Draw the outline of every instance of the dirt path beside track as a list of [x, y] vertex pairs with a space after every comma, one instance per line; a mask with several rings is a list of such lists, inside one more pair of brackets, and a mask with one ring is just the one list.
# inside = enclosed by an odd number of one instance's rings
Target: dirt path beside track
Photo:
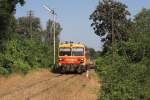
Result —
[[41, 70], [33, 73], [31, 73], [25, 76], [17, 75], [13, 75], [7, 79], [5, 78], [0, 77], [0, 100], [95, 100], [97, 99], [97, 95], [99, 91], [100, 85], [98, 78], [94, 71], [90, 71], [89, 74], [89, 78], [86, 77], [86, 73], [81, 74], [83, 75], [75, 74], [69, 74], [65, 75], [59, 74], [55, 74], [44, 69]]

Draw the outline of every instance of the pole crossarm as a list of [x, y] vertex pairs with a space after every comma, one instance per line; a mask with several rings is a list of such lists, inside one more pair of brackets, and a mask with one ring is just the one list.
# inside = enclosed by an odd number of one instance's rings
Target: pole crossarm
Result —
[[50, 9], [47, 5], [43, 5], [43, 7], [47, 10], [49, 14], [56, 15], [57, 15], [54, 10], [55, 9]]

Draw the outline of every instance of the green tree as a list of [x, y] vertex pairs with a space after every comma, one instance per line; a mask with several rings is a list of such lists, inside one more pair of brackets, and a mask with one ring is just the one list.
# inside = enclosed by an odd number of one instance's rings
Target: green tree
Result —
[[[53, 27], [54, 24], [52, 20], [48, 20], [47, 25], [47, 29], [46, 27], [47, 34], [45, 34], [45, 39], [46, 43], [51, 44], [49, 45], [53, 45], [53, 35], [54, 29], [53, 31], [54, 27], [53, 29], [54, 25]], [[55, 26], [56, 27], [55, 32], [56, 39], [57, 45], [59, 42], [59, 37], [58, 37], [60, 34], [62, 30], [61, 25], [57, 22], [56, 21]]]
[[0, 0], [0, 20], [1, 18], [0, 25], [0, 39], [2, 43], [3, 39], [4, 39], [8, 37], [10, 35], [5, 33], [9, 33], [8, 32], [10, 28], [10, 25], [11, 21], [13, 18], [13, 14], [15, 13], [16, 9], [16, 4], [20, 3], [22, 5], [26, 2], [23, 0]]
[[[17, 31], [20, 33], [24, 34], [28, 36], [35, 34], [38, 32], [42, 31], [40, 20], [40, 18], [32, 16], [31, 17], [27, 16], [23, 17], [19, 17], [17, 20], [18, 24]], [[29, 28], [31, 27], [31, 29]], [[31, 26], [30, 25], [31, 23]]]
[[92, 48], [88, 48], [89, 52], [89, 55], [91, 60], [95, 60], [98, 56], [99, 55], [98, 52], [94, 51], [96, 50]]
[[150, 40], [150, 27], [149, 29], [150, 25], [150, 9], [142, 9], [142, 11], [138, 14], [135, 16], [134, 23], [134, 28], [133, 32], [134, 30], [133, 34], [130, 35], [133, 35], [132, 38], [133, 39], [140, 44], [140, 48], [142, 48], [143, 56], [149, 57], [150, 59], [150, 50], [149, 52], [150, 48], [150, 44], [149, 46]]
[[141, 61], [144, 57], [150, 57], [150, 51], [149, 53], [150, 45], [149, 47], [150, 38], [149, 40], [150, 36], [150, 28], [149, 30], [150, 22], [150, 17], [149, 19], [150, 14], [150, 10], [148, 9], [142, 9], [142, 11], [136, 15], [133, 21], [132, 25], [132, 29], [130, 34], [130, 38], [129, 41], [126, 42], [125, 45], [126, 52], [127, 54], [133, 62], [137, 62]]
[[111, 39], [112, 35], [111, 37], [112, 29], [112, 19], [113, 17], [114, 30], [115, 38], [118, 39], [119, 39], [118, 33], [123, 39], [123, 40], [127, 40], [128, 38], [128, 29], [130, 25], [130, 21], [128, 17], [129, 17], [130, 14], [128, 10], [127, 11], [127, 6], [124, 4], [123, 4], [120, 2], [112, 0], [102, 0], [104, 1], [100, 1], [99, 4], [96, 9], [90, 16], [90, 20], [92, 20], [93, 21], [91, 25], [93, 28], [96, 34], [97, 35], [101, 37], [102, 42], [104, 42], [104, 51], [107, 51], [108, 47], [109, 46], [110, 46], [112, 40]]
[[[129, 38], [127, 41], [123, 41], [123, 45], [126, 53], [129, 58], [131, 59], [130, 62], [126, 62], [125, 58], [127, 58], [119, 52], [116, 53], [116, 60], [114, 65], [111, 64], [111, 54], [112, 53], [108, 52], [102, 55], [98, 58], [96, 63], [97, 71], [100, 75], [103, 82], [100, 98], [100, 100], [149, 100], [150, 98], [149, 94], [150, 94], [150, 67], [150, 44], [149, 46], [150, 38], [150, 28], [149, 30], [150, 22], [150, 10], [148, 9], [143, 9], [140, 13], [136, 15], [134, 19], [133, 18], [132, 27], [128, 30], [132, 32], [129, 34]], [[117, 50], [118, 51], [123, 48], [118, 47]]]

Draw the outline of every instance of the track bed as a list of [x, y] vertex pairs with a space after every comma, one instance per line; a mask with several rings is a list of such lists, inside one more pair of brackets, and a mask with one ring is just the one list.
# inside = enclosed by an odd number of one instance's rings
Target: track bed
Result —
[[0, 100], [96, 100], [97, 98], [97, 94], [99, 90], [100, 85], [98, 81], [98, 79], [94, 71], [90, 71], [90, 75], [91, 74], [89, 78], [86, 78], [86, 76], [84, 72], [82, 75], [76, 74], [56, 74], [52, 73], [47, 70], [42, 70], [35, 72], [26, 76], [14, 75], [8, 78], [8, 79], [0, 77]]

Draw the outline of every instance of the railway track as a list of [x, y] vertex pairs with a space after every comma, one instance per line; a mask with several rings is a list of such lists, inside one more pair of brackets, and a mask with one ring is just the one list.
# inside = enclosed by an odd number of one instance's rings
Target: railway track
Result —
[[[36, 85], [38, 89], [38, 86], [42, 85], [43, 87], [45, 83], [46, 84], [47, 84], [55, 80], [58, 80], [56, 79], [63, 77], [61, 76], [65, 76], [61, 74], [58, 75], [54, 75], [53, 78], [50, 78], [42, 80], [39, 81], [25, 86], [21, 86], [17, 87], [16, 88], [15, 90], [0, 94], [0, 100], [13, 100], [8, 98], [12, 96], [15, 97], [12, 95], [16, 95], [20, 92], [24, 92], [30, 90], [30, 89], [35, 87], [36, 89]], [[26, 98], [26, 96], [24, 100], [30, 100], [30, 98], [36, 96], [45, 92], [51, 88], [55, 87], [57, 85], [55, 84], [53, 85], [49, 87], [48, 88], [45, 84], [46, 87], [39, 92], [31, 95], [31, 96]], [[63, 80], [60, 81], [66, 81], [76, 76], [74, 75], [72, 75], [68, 77]], [[61, 84], [59, 81], [57, 84]], [[33, 88], [32, 90], [34, 90]]]
[[[94, 97], [96, 97], [95, 94], [97, 93], [93, 94], [87, 94], [91, 87], [92, 88], [96, 86], [95, 83], [93, 86], [90, 82], [89, 79], [87, 79], [85, 74], [80, 75], [78, 74], [67, 74], [69, 75], [61, 74], [57, 74], [51, 73], [53, 74], [45, 74], [36, 79], [34, 79], [35, 75], [31, 76], [33, 78], [33, 82], [24, 81], [26, 82], [19, 85], [16, 84], [16, 86], [7, 90], [1, 87], [0, 88], [2, 88], [0, 91], [0, 100], [97, 100], [92, 97], [92, 95], [94, 95]], [[91, 99], [88, 99], [89, 97]], [[1, 91], [4, 90], [6, 91]], [[87, 96], [88, 98], [86, 98]]]
[[[55, 90], [55, 87], [57, 87], [61, 85], [63, 83], [61, 82], [63, 81], [59, 82], [56, 84], [50, 86], [32, 95], [28, 97], [27, 96], [27, 100], [31, 100], [31, 99], [41, 95], [45, 93], [49, 93], [49, 95], [51, 91], [52, 93], [54, 88]], [[65, 86], [61, 89], [65, 89], [65, 88], [73, 83], [72, 79], [75, 78], [77, 78], [76, 75], [73, 75], [68, 78], [64, 80], [63, 79], [64, 84], [62, 85]]]
[[62, 76], [62, 74], [58, 74], [60, 75], [55, 75], [54, 78], [50, 78], [38, 81], [38, 82], [33, 83], [26, 86], [22, 86], [16, 87], [16, 89], [15, 90], [4, 93], [0, 94], [0, 98], [4, 97], [8, 95], [10, 95], [16, 92], [18, 92], [22, 90], [25, 90], [32, 87], [36, 85], [44, 82], [48, 81], [52, 80], [51, 81], [56, 78]]
[[[52, 85], [52, 83], [50, 87], [49, 87], [45, 84], [49, 84], [56, 80], [60, 80], [57, 78], [60, 78], [64, 76], [65, 75], [57, 75], [52, 78], [43, 80], [29, 85], [17, 88], [16, 90], [10, 91], [1, 95], [0, 100], [19, 100], [17, 96], [19, 95], [23, 95], [21, 93], [25, 94], [26, 93], [27, 93], [28, 96], [29, 95], [30, 95], [32, 96], [27, 97], [26, 95], [25, 96], [21, 96], [22, 100], [30, 100], [31, 97], [34, 97], [41, 94], [45, 92], [51, 88], [58, 86], [55, 84]], [[62, 81], [66, 81], [76, 76], [74, 75], [72, 75], [68, 77], [65, 76], [65, 79], [61, 80]], [[34, 93], [33, 94], [30, 92], [30, 94], [28, 94], [29, 90], [30, 91], [32, 91], [32, 90], [34, 91], [35, 89], [36, 91], [37, 93], [32, 92]], [[38, 88], [41, 87], [42, 85], [42, 89], [41, 90], [36, 90]], [[57, 84], [62, 84], [59, 82], [57, 82]]]

